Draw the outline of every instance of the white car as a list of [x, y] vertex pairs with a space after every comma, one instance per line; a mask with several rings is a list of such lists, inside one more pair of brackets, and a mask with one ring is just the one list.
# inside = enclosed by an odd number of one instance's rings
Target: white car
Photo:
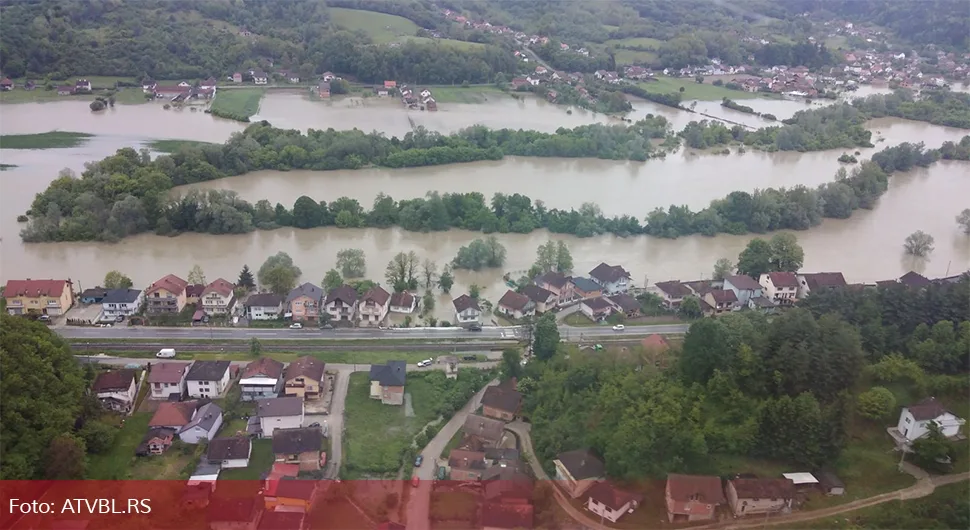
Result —
[[294, 323], [289, 326], [290, 329], [302, 329], [303, 327], [301, 323]]
[[626, 327], [622, 324], [618, 324], [616, 325], [615, 325], [611, 328], [615, 331], [623, 331], [625, 328]]
[[430, 359], [423, 360], [418, 362], [416, 366], [420, 368], [427, 367], [433, 364], [433, 359], [428, 358]]

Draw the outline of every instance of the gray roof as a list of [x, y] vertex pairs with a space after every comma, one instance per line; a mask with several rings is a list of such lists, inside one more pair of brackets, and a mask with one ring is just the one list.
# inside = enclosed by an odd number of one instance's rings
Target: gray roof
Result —
[[582, 277], [572, 277], [571, 280], [575, 287], [585, 292], [590, 292], [602, 290], [601, 286], [590, 279]]
[[385, 365], [371, 365], [369, 381], [378, 381], [381, 386], [388, 387], [401, 387], [405, 386], [406, 378], [406, 363], [403, 361], [390, 361]]
[[540, 303], [546, 303], [550, 298], [555, 296], [555, 293], [540, 287], [534, 284], [526, 285], [521, 292], [535, 302]]
[[255, 294], [249, 297], [245, 303], [245, 307], [277, 307], [281, 305], [283, 301], [283, 297], [279, 295], [271, 293], [261, 293], [259, 294]]
[[494, 442], [500, 441], [503, 435], [505, 422], [473, 414], [467, 417], [463, 425], [462, 431], [467, 435], [475, 436], [485, 441]]
[[295, 454], [313, 451], [319, 452], [323, 444], [323, 434], [319, 428], [291, 428], [287, 429], [276, 429], [273, 434], [272, 441], [272, 449], [274, 454]]
[[251, 440], [247, 437], [233, 437], [231, 438], [217, 438], [210, 441], [207, 450], [207, 456], [210, 462], [215, 461], [235, 459], [245, 459], [249, 457], [251, 448]]
[[282, 397], [263, 400], [258, 401], [258, 409], [257, 413], [259, 417], [292, 416], [300, 415], [303, 411], [303, 399], [299, 397]]
[[308, 282], [297, 287], [290, 291], [285, 300], [288, 303], [302, 296], [306, 296], [319, 302], [323, 298], [324, 294], [322, 289], [313, 284]]
[[181, 431], [186, 431], [198, 425], [207, 432], [211, 430], [213, 426], [222, 414], [221, 407], [211, 402], [204, 405], [197, 410], [191, 422], [185, 425]]
[[222, 379], [226, 372], [230, 367], [230, 361], [195, 361], [192, 365], [186, 377], [186, 381], [217, 381]]
[[740, 290], [751, 290], [753, 291], [762, 289], [761, 285], [755, 280], [749, 276], [745, 275], [732, 275], [724, 278], [724, 281], [729, 282], [731, 285]]
[[347, 285], [342, 285], [333, 289], [327, 294], [326, 301], [328, 304], [339, 300], [344, 303], [350, 305], [354, 304], [358, 299], [358, 293], [354, 288]]
[[566, 468], [575, 480], [580, 480], [603, 477], [605, 469], [603, 462], [600, 460], [588, 450], [582, 449], [562, 453], [557, 456], [557, 460]]
[[107, 291], [101, 303], [132, 303], [136, 301], [141, 293], [141, 290], [137, 289], [113, 289]]

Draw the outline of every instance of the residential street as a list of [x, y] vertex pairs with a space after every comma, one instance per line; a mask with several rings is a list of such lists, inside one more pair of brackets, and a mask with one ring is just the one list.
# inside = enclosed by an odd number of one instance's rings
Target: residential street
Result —
[[[79, 355], [75, 357], [79, 360], [115, 366], [137, 365], [143, 367], [150, 363], [166, 362], [166, 359], [144, 358], [129, 358], [106, 356], [83, 356]], [[367, 372], [370, 368], [370, 363], [354, 364], [326, 363], [327, 370], [354, 372]], [[502, 352], [487, 352], [489, 362], [467, 363], [465, 365], [483, 369], [491, 368], [498, 365]], [[445, 370], [446, 364], [433, 363], [430, 367], [420, 368], [413, 364], [407, 365], [407, 371]], [[231, 361], [231, 365], [241, 367], [251, 362], [249, 359], [244, 361]], [[190, 362], [182, 360], [175, 359], [170, 362]]]

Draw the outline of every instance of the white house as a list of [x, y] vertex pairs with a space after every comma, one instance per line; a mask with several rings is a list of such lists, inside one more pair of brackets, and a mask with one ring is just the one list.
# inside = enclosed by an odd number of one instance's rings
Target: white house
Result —
[[187, 390], [189, 397], [200, 398], [217, 398], [222, 395], [229, 386], [230, 378], [230, 361], [195, 361], [191, 367], [186, 377]]
[[638, 495], [617, 489], [605, 481], [600, 481], [591, 486], [587, 492], [586, 508], [591, 512], [615, 524], [624, 514], [631, 513], [637, 508], [642, 498]]
[[248, 467], [252, 449], [250, 438], [243, 436], [228, 438], [217, 438], [210, 441], [207, 450], [207, 459], [209, 464], [220, 466], [222, 469], [243, 468]]
[[764, 290], [764, 296], [773, 302], [780, 305], [793, 304], [797, 297], [798, 281], [795, 273], [789, 272], [771, 272], [761, 274], [759, 281]]
[[497, 312], [515, 319], [521, 319], [526, 317], [535, 315], [536, 305], [528, 296], [516, 292], [512, 290], [508, 290], [499, 301], [497, 305]]
[[259, 71], [253, 71], [252, 75], [254, 82], [254, 84], [259, 85], [264, 85], [268, 83], [268, 76], [265, 72]]
[[408, 291], [396, 292], [391, 295], [389, 309], [390, 312], [402, 313], [409, 314], [414, 312], [417, 306], [417, 298]]
[[535, 284], [531, 284], [523, 288], [522, 293], [535, 303], [535, 309], [536, 313], [543, 313], [557, 307], [558, 298], [556, 294]]
[[386, 317], [389, 310], [389, 306], [391, 295], [385, 290], [379, 286], [375, 286], [364, 294], [358, 306], [360, 325], [372, 327], [380, 325]]
[[358, 296], [357, 292], [354, 288], [347, 285], [343, 285], [332, 290], [328, 293], [324, 302], [324, 311], [331, 316], [332, 321], [339, 321], [352, 322], [356, 319], [358, 304]]
[[283, 297], [272, 293], [261, 293], [250, 296], [246, 301], [244, 306], [246, 317], [251, 320], [275, 320], [283, 311]]
[[235, 285], [222, 278], [219, 278], [208, 284], [204, 289], [201, 296], [201, 305], [206, 314], [228, 314], [232, 309], [235, 299], [234, 291]]
[[481, 310], [476, 300], [465, 294], [464, 294], [453, 300], [456, 313], [456, 324], [460, 326], [468, 326], [480, 324]]
[[163, 362], [152, 365], [148, 377], [148, 381], [151, 391], [151, 399], [168, 399], [171, 394], [181, 395], [185, 390], [185, 380], [191, 363], [177, 362]]
[[593, 298], [585, 299], [580, 302], [580, 310], [586, 317], [595, 322], [602, 321], [612, 315], [614, 309], [612, 304], [604, 297], [600, 296]]
[[100, 373], [95, 380], [92, 389], [98, 399], [105, 408], [119, 412], [127, 413], [133, 406], [137, 392], [138, 373], [131, 369], [120, 369]]
[[604, 478], [605, 470], [604, 464], [588, 450], [580, 449], [559, 454], [554, 462], [556, 472], [555, 479], [569, 493], [572, 498], [578, 498], [596, 483]]
[[214, 403], [209, 402], [195, 411], [192, 420], [182, 428], [178, 435], [183, 442], [191, 444], [196, 444], [203, 440], [213, 440], [221, 427], [223, 422], [223, 414], [221, 409]]
[[261, 436], [265, 438], [271, 438], [276, 429], [286, 429], [303, 427], [304, 414], [304, 400], [299, 397], [283, 397], [258, 401], [257, 413], [261, 430]]
[[759, 283], [749, 276], [745, 275], [733, 275], [724, 278], [723, 289], [733, 291], [738, 301], [739, 305], [747, 305], [750, 299], [764, 296], [764, 289]]
[[282, 386], [283, 363], [268, 357], [263, 357], [250, 363], [243, 369], [239, 382], [242, 401], [252, 401], [277, 397]]
[[729, 481], [726, 490], [728, 504], [735, 517], [740, 517], [748, 515], [773, 514], [789, 513], [796, 493], [795, 485], [790, 479], [782, 478], [755, 478], [749, 479], [738, 478]]
[[936, 423], [943, 435], [947, 437], [953, 437], [959, 433], [961, 426], [965, 424], [966, 420], [958, 417], [944, 408], [944, 406], [933, 397], [929, 397], [915, 404], [902, 408], [897, 427], [898, 431], [907, 441], [912, 442], [928, 433], [930, 421]]
[[116, 320], [120, 317], [127, 317], [136, 313], [140, 307], [144, 300], [144, 295], [142, 290], [136, 289], [113, 289], [106, 292], [105, 296], [102, 300], [103, 319], [108, 320]]
[[604, 294], [613, 295], [621, 293], [625, 293], [629, 290], [631, 281], [631, 275], [621, 266], [612, 266], [605, 263], [601, 263], [589, 273], [592, 280], [603, 287]]

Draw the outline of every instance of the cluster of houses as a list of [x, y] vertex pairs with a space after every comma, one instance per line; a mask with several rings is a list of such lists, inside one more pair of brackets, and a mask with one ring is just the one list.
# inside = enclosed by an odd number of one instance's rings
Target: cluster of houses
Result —
[[179, 102], [194, 99], [201, 99], [208, 100], [214, 98], [217, 88], [217, 81], [214, 77], [210, 77], [195, 84], [192, 84], [186, 81], [182, 81], [177, 84], [171, 85], [162, 85], [151, 79], [146, 79], [142, 81], [142, 88], [144, 93], [151, 96], [156, 99], [162, 99], [173, 102]]
[[604, 320], [615, 312], [621, 312], [632, 318], [640, 315], [640, 303], [629, 294], [632, 284], [630, 273], [621, 266], [602, 263], [587, 273], [589, 277], [570, 276], [554, 271], [547, 272], [535, 279], [534, 283], [521, 288], [521, 292], [510, 290], [503, 295], [496, 307], [496, 313], [515, 319], [520, 319], [553, 310], [565, 306], [578, 303], [581, 312], [595, 322]]

